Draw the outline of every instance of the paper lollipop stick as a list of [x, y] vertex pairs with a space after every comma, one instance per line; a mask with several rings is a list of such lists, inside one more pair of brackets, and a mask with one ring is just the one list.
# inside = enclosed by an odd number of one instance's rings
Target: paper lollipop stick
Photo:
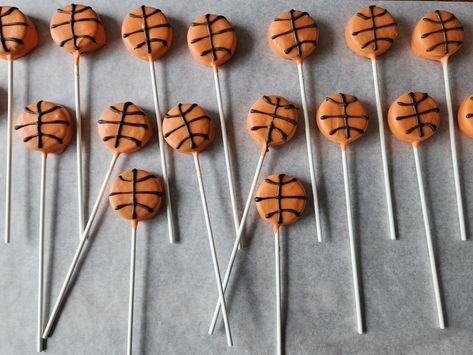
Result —
[[130, 102], [115, 104], [103, 111], [98, 122], [98, 131], [101, 138], [105, 145], [114, 151], [114, 154], [88, 221], [66, 276], [46, 327], [42, 337], [46, 338], [49, 337], [51, 331], [59, 315], [59, 311], [66, 298], [65, 297], [71, 280], [76, 271], [76, 268], [81, 257], [84, 246], [89, 237], [89, 233], [94, 221], [111, 175], [117, 160], [121, 153], [132, 153], [142, 148], [149, 140], [152, 134], [151, 123], [149, 119], [143, 111], [137, 106]]
[[167, 143], [175, 150], [182, 153], [190, 153], [194, 156], [194, 161], [202, 203], [205, 221], [207, 229], [210, 248], [219, 297], [219, 301], [222, 305], [222, 311], [226, 333], [228, 346], [233, 346], [230, 327], [227, 316], [226, 306], [221, 278], [212, 229], [209, 214], [198, 154], [214, 141], [215, 137], [215, 127], [206, 111], [196, 104], [182, 104], [180, 103], [171, 109], [164, 117], [163, 126], [164, 137]]
[[304, 211], [307, 197], [304, 189], [301, 183], [295, 178], [282, 174], [274, 174], [267, 177], [260, 185], [257, 190], [255, 199], [257, 208], [261, 218], [273, 224], [274, 235], [275, 239], [275, 258], [276, 302], [276, 337], [277, 341], [276, 346], [278, 355], [282, 354], [281, 309], [281, 283], [279, 253], [279, 226], [291, 224], [297, 221]]
[[[227, 287], [237, 253], [246, 220], [260, 172], [265, 158], [270, 146], [277, 146], [285, 143], [292, 138], [296, 130], [298, 113], [297, 108], [286, 99], [280, 96], [273, 95], [260, 97], [252, 106], [248, 115], [247, 124], [248, 131], [251, 137], [258, 143], [262, 145], [261, 155], [256, 170], [247, 199], [239, 227], [223, 282], [224, 293]], [[209, 330], [209, 334], [213, 334], [220, 309], [220, 302], [217, 302]]]
[[291, 60], [297, 62], [299, 84], [304, 117], [306, 142], [307, 148], [309, 168], [313, 199], [318, 242], [322, 241], [321, 225], [314, 166], [313, 162], [312, 145], [308, 108], [307, 106], [305, 88], [303, 70], [303, 60], [315, 51], [318, 41], [319, 32], [316, 24], [312, 17], [306, 12], [295, 10], [290, 11], [279, 14], [271, 24], [268, 33], [268, 40], [271, 48], [274, 53], [282, 58]]
[[168, 230], [170, 243], [174, 243], [174, 231], [172, 207], [164, 146], [164, 142], [162, 134], [162, 120], [154, 62], [164, 56], [170, 48], [173, 38], [173, 32], [168, 20], [161, 10], [149, 7], [143, 5], [131, 11], [125, 18], [122, 24], [122, 38], [125, 45], [129, 52], [135, 56], [141, 59], [149, 62], [152, 85], [156, 119], [158, 132], [158, 137], [162, 170], [165, 187], [166, 201], [166, 208], [168, 223]]
[[192, 22], [187, 35], [187, 40], [189, 49], [194, 58], [202, 64], [211, 67], [213, 71], [220, 121], [226, 167], [234, 225], [236, 234], [238, 234], [239, 220], [235, 194], [232, 166], [230, 151], [223, 108], [218, 71], [219, 66], [230, 60], [235, 52], [237, 40], [235, 32], [231, 24], [224, 16], [211, 14], [207, 14], [197, 18]]
[[359, 10], [348, 22], [345, 29], [345, 38], [348, 46], [357, 54], [370, 59], [372, 64], [374, 87], [379, 128], [381, 155], [383, 168], [386, 198], [388, 211], [388, 216], [391, 239], [395, 240], [396, 236], [389, 171], [385, 139], [383, 112], [379, 87], [378, 71], [377, 66], [377, 57], [388, 51], [398, 35], [398, 26], [391, 14], [385, 9], [373, 5]]
[[71, 4], [60, 9], [53, 15], [50, 25], [51, 36], [56, 43], [65, 50], [74, 56], [75, 107], [76, 123], [76, 156], [78, 180], [78, 199], [79, 221], [79, 236], [82, 235], [84, 228], [84, 201], [83, 192], [84, 184], [83, 179], [82, 156], [82, 139], [80, 95], [79, 59], [81, 54], [99, 49], [105, 44], [106, 39], [104, 27], [99, 17], [91, 7], [80, 4]]
[[121, 217], [131, 221], [132, 237], [131, 251], [130, 272], [129, 305], [128, 327], [127, 350], [128, 355], [132, 355], [133, 325], [134, 295], [135, 273], [136, 243], [136, 232], [139, 221], [148, 220], [155, 216], [161, 209], [163, 202], [163, 182], [158, 178], [148, 172], [143, 170], [134, 169], [120, 174], [112, 183], [109, 196], [110, 205], [117, 213]]
[[450, 12], [437, 10], [428, 13], [417, 23], [412, 34], [411, 42], [413, 51], [418, 56], [430, 60], [440, 61], [442, 63], [448, 114], [450, 140], [454, 178], [461, 240], [467, 240], [463, 204], [456, 147], [454, 120], [448, 70], [448, 59], [462, 47], [464, 39], [464, 30], [460, 21]]
[[40, 210], [38, 260], [38, 314], [37, 337], [37, 352], [43, 351], [43, 341], [42, 337], [43, 325], [43, 307], [44, 303], [43, 299], [44, 265], [43, 259], [44, 253], [44, 220], [45, 204], [46, 182], [46, 163], [48, 154], [58, 154], [62, 153], [71, 141], [73, 130], [72, 120], [67, 110], [63, 107], [54, 103], [46, 101], [39, 101], [29, 105], [20, 113], [15, 128], [18, 132], [19, 137], [25, 144], [29, 148], [38, 151], [42, 153], [41, 176]]
[[317, 111], [316, 120], [318, 126], [322, 134], [328, 139], [336, 143], [340, 144], [341, 148], [347, 214], [350, 249], [353, 277], [355, 303], [357, 322], [357, 329], [359, 334], [364, 333], [364, 326], [360, 288], [356, 242], [354, 234], [352, 216], [350, 191], [346, 153], [348, 144], [358, 139], [366, 132], [368, 125], [368, 112], [362, 103], [354, 96], [339, 93], [325, 99]]
[[38, 42], [38, 36], [34, 25], [31, 20], [16, 7], [0, 6], [0, 57], [8, 61], [8, 82], [7, 119], [6, 176], [5, 205], [5, 224], [4, 228], [5, 232], [5, 243], [10, 243], [10, 222], [11, 200], [11, 182], [12, 160], [12, 141], [13, 119], [13, 61], [26, 55], [35, 48]]
[[427, 93], [413, 92], [402, 94], [391, 106], [388, 113], [388, 123], [391, 130], [395, 137], [402, 141], [412, 144], [414, 154], [417, 176], [419, 187], [420, 199], [424, 221], [428, 251], [433, 281], [434, 291], [438, 314], [439, 326], [443, 330], [445, 327], [444, 318], [438, 278], [435, 259], [435, 254], [433, 249], [428, 212], [426, 201], [418, 152], [418, 147], [421, 142], [429, 138], [437, 131], [440, 121], [439, 109], [437, 104]]

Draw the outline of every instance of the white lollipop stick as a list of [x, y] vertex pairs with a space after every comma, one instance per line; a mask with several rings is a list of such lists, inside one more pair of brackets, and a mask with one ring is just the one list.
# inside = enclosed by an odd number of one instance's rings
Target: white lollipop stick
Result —
[[82, 132], [81, 123], [80, 92], [79, 62], [79, 56], [74, 55], [74, 70], [75, 92], [75, 104], [76, 126], [76, 158], [78, 182], [78, 189], [79, 229], [79, 236], [81, 236], [84, 229], [84, 215], [83, 178], [82, 155]]
[[379, 128], [380, 142], [382, 162], [383, 168], [385, 189], [388, 212], [389, 226], [392, 241], [396, 239], [396, 234], [394, 218], [393, 207], [391, 192], [391, 188], [388, 164], [387, 158], [385, 137], [384, 128], [384, 121], [382, 108], [380, 95], [378, 74], [377, 69], [377, 64], [376, 59], [371, 59], [373, 75], [378, 120]]
[[149, 62], [152, 82], [155, 110], [156, 119], [157, 123], [158, 134], [158, 138], [160, 153], [161, 163], [165, 188], [166, 205], [166, 209], [168, 222], [168, 226], [169, 240], [171, 244], [174, 243], [174, 229], [172, 207], [170, 193], [168, 173], [167, 174], [166, 158], [164, 150], [164, 142], [162, 132], [162, 119], [159, 102], [158, 90], [155, 70], [154, 63], [151, 59]]
[[44, 222], [45, 200], [45, 193], [46, 189], [45, 185], [46, 181], [47, 154], [43, 152], [42, 157], [41, 173], [40, 202], [40, 210], [39, 233], [38, 262], [38, 313], [37, 336], [37, 352], [41, 352], [44, 350], [43, 345], [44, 345], [42, 336], [43, 328], [43, 307], [44, 303], [43, 299], [44, 291], [43, 293], [44, 279], [44, 264], [43, 260], [44, 254]]
[[279, 229], [277, 229], [274, 236], [275, 242], [275, 268], [276, 290], [276, 327], [277, 349], [277, 355], [282, 355], [281, 326], [281, 285], [280, 268], [279, 245]]
[[92, 226], [97, 213], [112, 172], [118, 157], [120, 153], [115, 153], [106, 174], [105, 178], [94, 206], [83, 233], [79, 244], [67, 273], [66, 277], [59, 294], [43, 334], [44, 339], [48, 338], [55, 323], [56, 323], [60, 308], [65, 300], [66, 293], [69, 286], [70, 281], [72, 278], [86, 242], [88, 240], [89, 232]]
[[13, 60], [8, 60], [8, 99], [7, 118], [8, 122], [7, 133], [7, 152], [6, 175], [6, 187], [5, 196], [6, 200], [5, 209], [5, 243], [10, 243], [10, 222], [11, 200], [11, 177], [12, 155], [12, 141], [13, 119]]
[[342, 153], [342, 160], [345, 194], [347, 214], [350, 249], [352, 267], [353, 277], [354, 292], [356, 313], [357, 321], [357, 330], [360, 335], [364, 332], [363, 325], [363, 316], [361, 306], [360, 287], [358, 267], [357, 256], [354, 234], [353, 228], [352, 215], [349, 183], [347, 162], [346, 155], [346, 150], [342, 147], [341, 151]]
[[419, 159], [418, 148], [413, 144], [413, 150], [414, 154], [417, 177], [419, 188], [420, 199], [425, 228], [428, 251], [433, 282], [434, 292], [438, 315], [439, 327], [441, 329], [445, 329], [444, 317], [437, 271], [435, 258], [435, 254], [433, 249], [429, 218], [424, 189], [422, 174]]
[[220, 86], [218, 72], [218, 67], [213, 68], [215, 86], [217, 98], [220, 121], [222, 134], [223, 145], [224, 149], [225, 161], [227, 173], [228, 185], [229, 183], [230, 197], [231, 205], [234, 224], [236, 234], [238, 234], [239, 224], [238, 209], [237, 209], [235, 193], [233, 177], [233, 173], [230, 153], [229, 150], [229, 145], [227, 135], [225, 119], [223, 108]]
[[443, 60], [442, 63], [444, 79], [446, 99], [447, 105], [449, 125], [449, 130], [451, 150], [453, 167], [454, 178], [456, 194], [457, 205], [460, 230], [460, 236], [462, 241], [467, 240], [464, 215], [462, 194], [460, 180], [458, 162], [456, 145], [455, 130], [451, 95], [449, 78], [448, 67], [448, 60]]
[[[234, 243], [230, 258], [224, 278], [223, 285], [223, 289], [225, 293], [229, 281], [236, 256], [237, 252], [239, 248], [241, 236], [244, 228], [251, 203], [253, 199], [254, 192], [266, 154], [262, 154], [259, 159], [255, 174], [252, 182], [248, 196], [243, 213], [241, 221], [239, 225], [239, 229]], [[219, 313], [221, 305], [220, 300], [218, 300], [209, 329], [209, 334], [213, 334], [215, 328]]]
[[199, 187], [202, 203], [209, 241], [213, 264], [216, 279], [220, 302], [222, 306], [222, 311], [225, 327], [227, 339], [228, 347], [233, 345], [230, 327], [227, 316], [226, 303], [225, 303], [223, 287], [222, 286], [218, 262], [210, 220], [207, 203], [206, 196], [202, 179], [202, 173], [199, 160], [197, 153], [193, 153], [196, 173], [198, 179]]
[[304, 117], [306, 141], [308, 157], [310, 175], [313, 198], [317, 233], [318, 242], [322, 242], [322, 235], [321, 226], [319, 205], [315, 175], [312, 152], [312, 144], [310, 128], [308, 111], [306, 99], [303, 71], [302, 63], [297, 63], [301, 97]]
[[127, 354], [130, 355], [132, 354], [133, 326], [134, 301], [135, 276], [135, 268], [136, 246], [136, 233], [137, 223], [132, 224], [132, 235], [131, 256], [130, 271], [129, 306], [128, 327], [127, 350]]

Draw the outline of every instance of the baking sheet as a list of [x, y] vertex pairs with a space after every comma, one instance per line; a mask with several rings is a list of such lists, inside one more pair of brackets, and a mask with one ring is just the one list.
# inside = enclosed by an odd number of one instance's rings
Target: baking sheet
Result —
[[[316, 243], [313, 209], [310, 199], [303, 219], [282, 231], [281, 246], [283, 293], [284, 346], [287, 354], [468, 354], [473, 347], [473, 320], [472, 241], [460, 242], [441, 65], [416, 58], [408, 47], [411, 29], [425, 12], [439, 8], [455, 12], [465, 27], [466, 46], [452, 58], [450, 68], [455, 111], [465, 96], [472, 93], [473, 16], [471, 4], [409, 1], [384, 2], [350, 1], [222, 1], [198, 0], [148, 3], [165, 11], [174, 29], [176, 38], [168, 55], [158, 63], [158, 79], [163, 111], [180, 102], [198, 102], [218, 121], [218, 113], [211, 71], [195, 62], [186, 48], [186, 31], [193, 18], [208, 12], [224, 14], [235, 26], [239, 42], [236, 56], [221, 68], [222, 91], [234, 163], [238, 203], [241, 214], [260, 149], [246, 133], [246, 115], [251, 104], [262, 95], [279, 94], [300, 105], [296, 65], [272, 55], [266, 41], [267, 28], [276, 15], [291, 8], [309, 11], [320, 27], [320, 46], [305, 64], [310, 117], [324, 97], [338, 91], [357, 95], [368, 107], [371, 121], [366, 135], [351, 146], [348, 154], [356, 236], [360, 254], [367, 332], [364, 336], [356, 333], [340, 148], [319, 135], [312, 120], [317, 179], [319, 186], [324, 244]], [[134, 352], [144, 354], [270, 354], [275, 352], [275, 316], [273, 239], [270, 226], [259, 219], [254, 208], [250, 210], [244, 240], [247, 247], [239, 254], [228, 293], [229, 311], [235, 346], [227, 349], [223, 326], [220, 321], [214, 336], [206, 335], [217, 294], [198, 189], [191, 156], [168, 153], [178, 244], [169, 245], [165, 213], [138, 228]], [[411, 146], [387, 136], [398, 240], [389, 240], [375, 103], [370, 62], [347, 49], [342, 35], [346, 21], [360, 8], [373, 3], [388, 8], [399, 24], [400, 37], [379, 63], [384, 109], [404, 91], [426, 91], [439, 102], [443, 122], [437, 135], [422, 145], [420, 153], [444, 300], [448, 330], [439, 331]], [[104, 202], [99, 212], [87, 255], [54, 334], [48, 343], [47, 354], [118, 354], [126, 352], [130, 235], [129, 223], [120, 220]], [[35, 352], [37, 297], [37, 235], [39, 212], [40, 154], [28, 151], [14, 135], [12, 244], [0, 248], [0, 354], [26, 354]], [[109, 43], [97, 53], [82, 56], [81, 75], [87, 197], [89, 213], [112, 155], [97, 138], [96, 125], [99, 113], [113, 103], [129, 100], [144, 108], [153, 118], [153, 104], [148, 64], [131, 56], [120, 41], [120, 24], [127, 13], [141, 2], [95, 0], [88, 3], [102, 16]], [[50, 17], [63, 2], [40, 0], [12, 1], [34, 20], [40, 34], [40, 46], [27, 57], [15, 62], [15, 116], [28, 103], [42, 98], [63, 104], [74, 112], [72, 57], [53, 44], [48, 31]], [[49, 158], [46, 210], [46, 318], [50, 311], [78, 243], [77, 222], [75, 146], [71, 146], [62, 156]], [[225, 270], [234, 237], [222, 142], [220, 138], [200, 157], [221, 268]], [[280, 171], [297, 177], [309, 188], [309, 176], [302, 119], [294, 140], [270, 152], [261, 176]], [[472, 141], [457, 132], [466, 220], [473, 218]], [[134, 166], [161, 174], [156, 138], [140, 152], [120, 158], [113, 176]], [[6, 133], [6, 62], [0, 66], [0, 134]], [[5, 181], [4, 169], [0, 169], [0, 184]], [[5, 148], [0, 148], [0, 156], [4, 162]], [[469, 236], [473, 227], [468, 221]], [[1, 203], [0, 216], [5, 214]]]

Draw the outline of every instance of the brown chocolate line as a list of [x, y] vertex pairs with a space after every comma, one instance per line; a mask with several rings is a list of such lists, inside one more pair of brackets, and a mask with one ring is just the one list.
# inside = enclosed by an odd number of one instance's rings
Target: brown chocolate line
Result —
[[0, 6], [0, 43], [2, 46], [3, 51], [9, 53], [11, 49], [7, 47], [7, 42], [13, 42], [22, 45], [24, 45], [24, 43], [21, 39], [13, 37], [4, 37], [3, 30], [4, 27], [19, 26], [23, 26], [28, 27], [29, 25], [25, 22], [15, 22], [3, 23], [3, 17], [5, 17], [11, 14], [16, 10], [19, 11], [18, 8], [14, 7], [10, 7], [5, 13], [1, 14], [2, 8], [4, 8]]
[[352, 32], [353, 37], [363, 32], [371, 31], [373, 39], [368, 41], [364, 43], [361, 47], [363, 49], [373, 43], [373, 51], [376, 51], [378, 48], [378, 42], [381, 41], [392, 43], [395, 41], [391, 38], [387, 37], [378, 37], [376, 31], [380, 29], [395, 26], [396, 28], [398, 23], [394, 22], [382, 25], [376, 25], [376, 18], [385, 16], [387, 13], [387, 9], [382, 9], [383, 11], [376, 15], [374, 13], [374, 9], [378, 7], [373, 5], [369, 6], [369, 11], [370, 15], [368, 17], [360, 12], [359, 11], [356, 15], [362, 19], [371, 21], [371, 27], [369, 27], [358, 31]]
[[277, 185], [277, 192], [276, 196], [259, 197], [255, 197], [255, 202], [257, 203], [265, 200], [272, 199], [276, 199], [278, 203], [277, 210], [265, 214], [265, 218], [269, 218], [277, 214], [278, 218], [277, 224], [279, 225], [283, 223], [283, 213], [288, 212], [293, 214], [300, 218], [301, 212], [293, 209], [287, 208], [283, 209], [281, 206], [281, 199], [299, 199], [306, 200], [308, 197], [301, 195], [295, 195], [283, 196], [283, 186], [292, 183], [297, 182], [297, 179], [293, 178], [285, 182], [283, 181], [286, 174], [279, 174], [278, 177], [278, 181], [274, 181], [268, 178], [265, 179], [265, 182], [273, 185]]
[[169, 23], [162, 24], [158, 24], [151, 26], [148, 25], [147, 19], [162, 12], [158, 9], [154, 9], [150, 14], [146, 14], [146, 6], [142, 5], [140, 8], [142, 13], [141, 15], [137, 15], [129, 12], [129, 16], [136, 19], [141, 19], [143, 22], [142, 29], [123, 34], [123, 38], [127, 38], [128, 36], [140, 33], [143, 33], [144, 37], [144, 41], [137, 44], [134, 48], [135, 50], [140, 48], [146, 44], [147, 49], [147, 53], [150, 54], [152, 49], [151, 48], [151, 43], [156, 42], [162, 43], [166, 47], [168, 46], [167, 40], [155, 37], [150, 37], [149, 30], [156, 28], [169, 28], [171, 27]]
[[24, 138], [23, 141], [27, 142], [34, 138], [37, 138], [37, 148], [40, 149], [43, 147], [43, 137], [50, 138], [56, 140], [58, 143], [63, 144], [63, 139], [57, 136], [51, 134], [43, 133], [41, 129], [43, 125], [54, 124], [63, 124], [67, 126], [71, 123], [65, 120], [55, 120], [44, 122], [42, 120], [43, 116], [50, 113], [62, 108], [60, 106], [56, 105], [49, 109], [42, 111], [41, 107], [43, 102], [42, 99], [36, 103], [37, 108], [35, 112], [28, 107], [25, 107], [25, 111], [30, 114], [36, 115], [37, 119], [36, 121], [29, 122], [25, 124], [19, 125], [15, 125], [14, 129], [19, 130], [25, 127], [35, 125], [37, 128], [37, 134], [31, 135]]
[[330, 97], [327, 97], [326, 100], [330, 101], [342, 107], [343, 111], [343, 115], [321, 115], [320, 118], [321, 120], [330, 119], [337, 119], [342, 118], [344, 121], [344, 125], [331, 130], [328, 135], [332, 135], [341, 130], [345, 130], [345, 139], [351, 139], [350, 132], [352, 130], [361, 134], [365, 133], [365, 130], [349, 125], [349, 119], [364, 119], [368, 121], [369, 117], [365, 115], [359, 116], [361, 115], [348, 115], [347, 110], [349, 105], [359, 100], [354, 96], [349, 100], [346, 100], [345, 94], [339, 93], [342, 101], [338, 101]]
[[416, 118], [416, 124], [406, 130], [406, 134], [410, 134], [417, 129], [418, 131], [419, 137], [423, 137], [424, 135], [423, 127], [428, 126], [434, 133], [437, 129], [437, 126], [430, 122], [422, 122], [422, 115], [424, 115], [433, 112], [438, 112], [440, 111], [438, 107], [419, 112], [418, 111], [418, 106], [421, 102], [425, 101], [428, 97], [427, 93], [422, 93], [422, 97], [417, 101], [416, 101], [414, 93], [410, 92], [408, 95], [411, 102], [407, 103], [399, 101], [396, 103], [400, 106], [411, 106], [413, 109], [413, 114], [400, 116], [396, 116], [396, 120], [401, 120], [409, 118]]
[[65, 25], [70, 25], [71, 37], [64, 40], [59, 43], [60, 47], [63, 47], [67, 42], [72, 41], [74, 50], [78, 50], [79, 49], [77, 45], [77, 39], [82, 38], [87, 39], [94, 43], [97, 43], [96, 39], [89, 35], [76, 35], [75, 30], [75, 26], [74, 26], [76, 22], [86, 22], [84, 21], [91, 22], [89, 21], [95, 22], [99, 24], [103, 23], [97, 18], [89, 18], [75, 19], [75, 15], [83, 12], [87, 10], [92, 10], [91, 6], [86, 6], [80, 10], [76, 10], [77, 4], [71, 4], [71, 9], [72, 10], [68, 11], [61, 9], [56, 10], [60, 13], [70, 15], [70, 20], [55, 24], [50, 25], [52, 29]]
[[317, 40], [306, 40], [300, 41], [298, 35], [298, 31], [309, 28], [318, 28], [314, 21], [313, 25], [307, 25], [299, 27], [296, 26], [295, 22], [299, 19], [305, 16], [311, 16], [306, 12], [302, 12], [298, 15], [294, 16], [295, 10], [291, 9], [289, 12], [289, 18], [287, 19], [279, 18], [275, 18], [274, 21], [290, 21], [291, 29], [274, 35], [272, 37], [273, 40], [281, 36], [293, 33], [294, 40], [294, 44], [283, 50], [285, 54], [289, 54], [293, 49], [297, 48], [297, 57], [301, 58], [302, 54], [302, 44], [308, 44], [317, 45]]
[[232, 32], [234, 31], [233, 27], [229, 27], [216, 32], [212, 32], [212, 25], [219, 20], [223, 20], [228, 21], [225, 17], [221, 15], [217, 15], [213, 20], [209, 20], [211, 14], [205, 14], [205, 22], [192, 22], [190, 26], [206, 26], [208, 33], [206, 36], [200, 37], [195, 38], [190, 41], [191, 45], [203, 39], [208, 38], [209, 40], [209, 48], [201, 52], [200, 56], [205, 56], [211, 53], [212, 57], [212, 60], [215, 61], [218, 59], [217, 52], [224, 52], [231, 55], [231, 51], [230, 48], [222, 47], [215, 47], [213, 40], [213, 36], [228, 32]]
[[[186, 128], [187, 136], [179, 142], [176, 148], [177, 149], [181, 148], [184, 143], [189, 140], [190, 142], [190, 148], [193, 149], [197, 146], [194, 141], [194, 137], [203, 137], [205, 141], [209, 139], [208, 134], [202, 133], [193, 133], [190, 125], [195, 119], [187, 120], [186, 115], [194, 110], [197, 104], [192, 104], [186, 111], [182, 112], [182, 105], [180, 102], [178, 105], [178, 114], [171, 115], [167, 114], [163, 117], [166, 119], [175, 118], [181, 118], [183, 123], [179, 128]], [[164, 133], [164, 138], [168, 137], [178, 129], [173, 129], [172, 130]], [[210, 120], [210, 116], [200, 116], [196, 118], [206, 119]]]
[[297, 123], [297, 121], [289, 117], [284, 116], [277, 114], [278, 109], [281, 108], [288, 110], [295, 109], [295, 106], [292, 104], [281, 105], [279, 96], [276, 98], [276, 102], [272, 102], [269, 96], [263, 96], [263, 100], [270, 105], [275, 106], [273, 112], [266, 112], [254, 109], [250, 109], [250, 113], [254, 113], [258, 114], [267, 115], [272, 118], [271, 122], [265, 126], [257, 125], [259, 126], [252, 126], [250, 130], [254, 131], [262, 129], [267, 129], [267, 133], [265, 142], [266, 146], [266, 152], [269, 151], [269, 147], [271, 142], [271, 134], [274, 129], [280, 136], [283, 141], [287, 141], [288, 135], [280, 128], [275, 125], [275, 120], [279, 119], [289, 123], [295, 126]]
[[111, 111], [120, 115], [119, 121], [103, 120], [99, 120], [97, 124], [110, 124], [117, 125], [117, 133], [114, 135], [110, 135], [103, 138], [104, 143], [105, 142], [111, 139], [115, 139], [114, 146], [116, 148], [118, 148], [120, 144], [120, 139], [126, 139], [135, 142], [136, 146], [141, 147], [142, 141], [134, 137], [129, 136], [121, 134], [122, 128], [125, 126], [144, 128], [146, 130], [148, 129], [148, 125], [144, 123], [138, 123], [126, 122], [126, 116], [130, 116], [134, 115], [145, 116], [144, 112], [140, 110], [128, 111], [128, 108], [134, 104], [128, 101], [124, 103], [123, 110], [120, 110], [113, 106], [110, 106]]
[[421, 38], [425, 38], [429, 36], [434, 33], [443, 33], [443, 40], [433, 45], [426, 49], [426, 52], [430, 52], [440, 46], [444, 46], [444, 54], [448, 54], [449, 50], [449, 44], [453, 44], [460, 47], [463, 43], [463, 41], [450, 40], [448, 37], [448, 31], [464, 31], [463, 27], [459, 26], [450, 28], [446, 28], [445, 25], [446, 24], [457, 19], [453, 13], [448, 19], [444, 20], [442, 19], [441, 14], [439, 10], [435, 10], [435, 13], [438, 19], [439, 20], [434, 20], [426, 17], [421, 20], [442, 26], [439, 30], [425, 33], [421, 35]]

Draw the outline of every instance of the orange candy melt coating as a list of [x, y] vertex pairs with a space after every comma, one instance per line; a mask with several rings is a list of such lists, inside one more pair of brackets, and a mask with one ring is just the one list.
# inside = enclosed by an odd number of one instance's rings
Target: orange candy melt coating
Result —
[[173, 32], [168, 20], [162, 11], [153, 7], [141, 6], [131, 11], [124, 19], [122, 25], [122, 39], [128, 51], [135, 56], [143, 60], [149, 61], [150, 60], [154, 61], [165, 55], [171, 46], [173, 39]]

